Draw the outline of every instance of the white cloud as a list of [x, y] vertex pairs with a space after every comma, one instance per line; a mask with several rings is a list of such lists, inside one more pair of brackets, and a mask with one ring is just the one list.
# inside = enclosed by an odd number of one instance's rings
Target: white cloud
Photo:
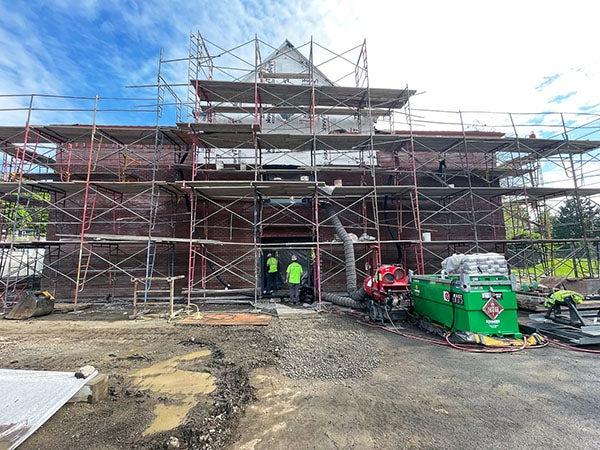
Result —
[[[600, 75], [600, 66], [594, 46], [597, 41], [597, 9], [589, 2], [574, 0], [567, 5], [558, 1], [501, 2], [393, 1], [366, 2], [361, 0], [292, 1], [224, 0], [219, 2], [119, 1], [61, 1], [52, 3], [74, 26], [80, 23], [95, 48], [87, 48], [88, 61], [67, 61], [63, 49], [80, 43], [76, 36], [58, 43], [52, 35], [36, 33], [35, 21], [44, 17], [28, 17], [24, 11], [5, 11], [0, 31], [1, 55], [11, 63], [0, 66], [0, 81], [5, 92], [64, 91], [68, 88], [56, 67], [66, 67], [73, 79], [80, 82], [86, 95], [94, 91], [94, 85], [86, 85], [95, 66], [113, 71], [117, 83], [153, 83], [158, 48], [163, 47], [168, 58], [186, 55], [188, 32], [197, 29], [214, 42], [229, 47], [252, 38], [255, 33], [276, 47], [286, 37], [298, 45], [313, 36], [315, 40], [337, 51], [344, 50], [367, 39], [371, 86], [402, 87], [406, 84], [425, 93], [414, 98], [413, 108], [507, 111], [582, 110], [599, 111], [600, 97], [597, 88]], [[153, 57], [137, 55], [134, 48], [123, 48], [113, 40], [118, 32], [124, 32], [142, 49], [155, 49]], [[506, 127], [507, 117], [484, 116], [473, 120], [487, 125], [498, 120]], [[576, 92], [559, 104], [550, 101], [572, 92]], [[558, 74], [555, 80], [538, 89], [545, 79]], [[185, 79], [186, 73], [182, 70], [178, 76], [180, 81]], [[123, 90], [123, 95], [131, 96], [133, 91]], [[525, 126], [519, 133], [529, 134]], [[531, 117], [523, 116], [522, 121], [529, 121]]]
[[[413, 106], [419, 108], [533, 112], [553, 110], [579, 111], [580, 107], [600, 104], [600, 94], [597, 88], [600, 75], [600, 69], [594, 44], [597, 40], [596, 8], [588, 2], [570, 2], [568, 6], [559, 1], [448, 2], [444, 1], [384, 2], [355, 2], [323, 2], [323, 21], [316, 32], [317, 38], [339, 48], [367, 37], [369, 56], [369, 66], [373, 85], [392, 87], [407, 85], [427, 93], [414, 98]], [[558, 73], [560, 78], [543, 89], [535, 90], [544, 78]], [[560, 105], [550, 103], [553, 97], [577, 91]]]

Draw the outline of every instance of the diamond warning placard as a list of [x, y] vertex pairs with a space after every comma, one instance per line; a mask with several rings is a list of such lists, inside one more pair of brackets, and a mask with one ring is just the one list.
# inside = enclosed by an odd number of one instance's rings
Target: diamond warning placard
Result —
[[504, 309], [501, 304], [497, 302], [494, 298], [492, 298], [483, 306], [482, 310], [490, 319], [495, 320], [500, 314]]

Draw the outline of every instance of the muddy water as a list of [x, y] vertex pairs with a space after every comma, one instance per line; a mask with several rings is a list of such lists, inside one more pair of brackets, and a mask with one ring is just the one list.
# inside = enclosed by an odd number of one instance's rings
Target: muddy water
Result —
[[190, 410], [197, 404], [202, 395], [207, 395], [215, 390], [215, 378], [207, 372], [195, 372], [178, 368], [181, 363], [194, 361], [208, 358], [211, 354], [210, 350], [204, 349], [165, 360], [145, 368], [136, 371], [131, 374], [134, 385], [141, 390], [149, 390], [161, 397], [169, 398], [168, 404], [164, 403], [157, 404], [154, 409], [155, 418], [143, 434], [147, 435], [173, 429], [181, 424]]

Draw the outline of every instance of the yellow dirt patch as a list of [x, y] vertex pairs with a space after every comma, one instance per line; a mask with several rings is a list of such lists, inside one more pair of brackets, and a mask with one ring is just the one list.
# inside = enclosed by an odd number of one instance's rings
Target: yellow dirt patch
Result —
[[194, 404], [182, 403], [180, 404], [170, 405], [160, 404], [156, 405], [154, 409], [155, 418], [154, 419], [144, 432], [143, 435], [148, 435], [160, 432], [171, 430], [175, 428], [181, 424]]
[[183, 355], [177, 356], [136, 371], [131, 374], [135, 386], [143, 390], [149, 390], [158, 395], [168, 397], [173, 402], [168, 404], [158, 403], [154, 409], [155, 418], [143, 434], [146, 435], [173, 429], [181, 424], [189, 412], [199, 401], [198, 396], [209, 394], [215, 390], [215, 378], [207, 372], [197, 372], [179, 369], [179, 364], [191, 361], [208, 358], [211, 354], [210, 350], [205, 349]]

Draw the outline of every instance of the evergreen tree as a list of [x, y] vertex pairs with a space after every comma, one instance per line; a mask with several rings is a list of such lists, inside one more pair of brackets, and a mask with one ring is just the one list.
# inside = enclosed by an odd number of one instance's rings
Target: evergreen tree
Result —
[[577, 199], [574, 197], [570, 197], [563, 203], [553, 221], [553, 236], [555, 239], [584, 238], [583, 230], [585, 229], [587, 233], [587, 237], [598, 237], [600, 234], [600, 208], [596, 205], [588, 198], [583, 198], [580, 200], [581, 206], [581, 219], [577, 205]]

